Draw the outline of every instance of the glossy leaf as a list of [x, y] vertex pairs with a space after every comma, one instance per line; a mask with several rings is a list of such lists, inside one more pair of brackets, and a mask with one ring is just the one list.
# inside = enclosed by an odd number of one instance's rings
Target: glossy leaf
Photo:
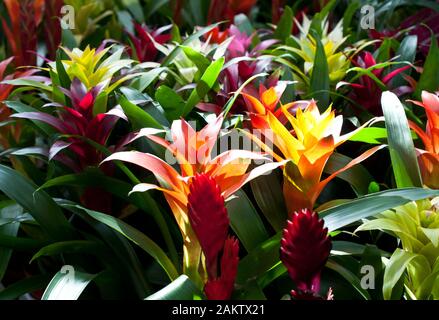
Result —
[[408, 123], [403, 107], [396, 95], [390, 92], [384, 92], [381, 99], [382, 108], [386, 123], [388, 142], [396, 184], [399, 188], [410, 187], [422, 187], [422, 181], [415, 150]]
[[55, 274], [43, 294], [42, 300], [77, 300], [87, 286], [93, 279], [96, 275], [82, 272], [75, 270], [71, 265], [72, 269], [66, 268]]
[[216, 82], [224, 64], [224, 56], [211, 64], [205, 71], [202, 76], [200, 80], [197, 84], [195, 89], [194, 89], [186, 102], [182, 115], [185, 116], [194, 108], [197, 103], [201, 101], [205, 96], [212, 88]]
[[[11, 248], [3, 247], [0, 242], [0, 281], [2, 280], [5, 273], [7, 269], [12, 252]], [[11, 205], [0, 209], [0, 219], [16, 219], [20, 215], [21, 215], [23, 211], [21, 207], [15, 204]], [[0, 225], [0, 236], [6, 236], [15, 237], [17, 234], [20, 225], [19, 221], [15, 221], [17, 222], [12, 222], [4, 225]]]
[[119, 219], [109, 215], [84, 208], [76, 204], [75, 208], [80, 209], [84, 211], [93, 218], [118, 232], [136, 244], [154, 258], [162, 267], [166, 272], [171, 280], [174, 280], [178, 275], [176, 270], [171, 261], [159, 246], [147, 236], [138, 230]]
[[181, 275], [176, 279], [168, 285], [159, 291], [148, 297], [144, 300], [193, 300], [198, 297], [202, 295], [201, 293], [192, 281], [185, 275]]
[[37, 187], [31, 182], [14, 170], [0, 164], [0, 190], [10, 198], [14, 200], [33, 216], [35, 219], [49, 235], [56, 239], [68, 239], [74, 237], [75, 232], [63, 214], [61, 210], [49, 195], [43, 191], [36, 191]]
[[326, 110], [329, 104], [329, 86], [330, 82], [329, 77], [329, 72], [327, 58], [321, 41], [319, 38], [315, 38], [317, 45], [316, 50], [312, 73], [310, 81], [310, 90], [309, 95], [316, 100], [320, 110], [322, 112]]
[[238, 237], [240, 241], [245, 248], [249, 252], [268, 238], [268, 234], [258, 213], [245, 193], [241, 189], [234, 194], [235, 198], [233, 198], [226, 203], [226, 207], [229, 215], [231, 227]]
[[288, 6], [285, 6], [284, 11], [274, 33], [274, 38], [278, 39], [285, 43], [288, 38], [290, 37], [293, 25], [293, 19], [294, 17], [292, 9]]
[[275, 174], [261, 176], [250, 182], [252, 192], [256, 202], [267, 220], [275, 231], [279, 231], [284, 227], [287, 217], [287, 213], [282, 192], [281, 182]]
[[439, 74], [437, 71], [437, 64], [439, 60], [439, 50], [438, 43], [436, 37], [432, 34], [431, 40], [431, 44], [428, 55], [426, 59], [423, 67], [423, 71], [417, 84], [415, 93], [415, 97], [419, 100], [421, 99], [421, 94], [423, 90], [427, 91], [432, 92], [436, 91], [439, 87]]

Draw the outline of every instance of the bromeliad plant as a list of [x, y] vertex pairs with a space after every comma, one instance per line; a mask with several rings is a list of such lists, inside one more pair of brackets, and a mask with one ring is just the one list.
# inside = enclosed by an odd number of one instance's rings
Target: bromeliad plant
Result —
[[180, 172], [176, 171], [171, 165], [152, 154], [134, 151], [118, 152], [109, 157], [104, 161], [119, 160], [136, 164], [152, 172], [160, 184], [142, 183], [135, 186], [131, 192], [143, 192], [153, 189], [162, 191], [172, 211], [183, 238], [183, 271], [197, 283], [202, 283], [202, 279], [199, 274], [201, 249], [199, 241], [191, 225], [188, 215], [188, 196], [190, 192], [191, 178], [198, 174], [203, 174], [213, 179], [221, 191], [221, 195], [226, 200], [246, 183], [260, 175], [272, 170], [283, 163], [268, 163], [247, 172], [252, 160], [262, 160], [265, 156], [250, 151], [242, 150], [229, 150], [221, 153], [214, 157], [212, 155], [224, 118], [220, 115], [201, 130], [197, 132], [184, 120], [177, 120], [172, 123], [171, 130], [172, 143], [154, 134], [162, 132], [160, 130], [147, 128], [141, 130], [134, 139], [144, 137], [166, 148], [168, 161], [172, 155], [180, 166]]
[[[339, 174], [364, 160], [381, 148], [381, 146], [375, 147], [365, 152], [326, 178], [321, 180], [326, 163], [337, 147], [361, 130], [367, 123], [361, 127], [347, 134], [341, 134], [343, 119], [341, 115], [335, 117], [335, 111], [329, 107], [324, 113], [320, 113], [315, 101], [311, 101], [303, 112], [299, 107], [295, 116], [288, 110], [286, 105], [281, 106], [281, 111], [292, 127], [291, 131], [284, 126], [272, 112], [268, 111], [265, 117], [266, 127], [270, 129], [264, 132], [265, 138], [269, 140], [277, 149], [272, 148], [255, 136], [249, 135], [253, 140], [257, 142], [264, 151], [272, 155], [275, 160], [281, 162], [286, 161], [283, 171], [283, 191], [288, 213], [304, 209], [312, 210], [320, 194], [328, 183]], [[256, 108], [257, 102], [253, 100]]]
[[[439, 53], [434, 10], [439, 7], [430, 1], [375, 1], [376, 33], [362, 29], [359, 11], [365, 1], [214, 1], [4, 0], [0, 7], [0, 144], [0, 299], [263, 299], [325, 300], [334, 299], [439, 299], [438, 276], [438, 167]], [[364, 287], [364, 265], [375, 268], [375, 289]], [[64, 28], [68, 21], [60, 7], [73, 5], [75, 29]], [[64, 273], [66, 266], [73, 266], [74, 273]], [[413, 28], [398, 28], [413, 21]], [[429, 7], [414, 14], [413, 8]]]
[[[383, 294], [385, 299], [390, 299], [395, 286], [402, 276], [408, 300], [409, 299], [438, 299], [439, 289], [439, 215], [438, 207], [439, 198], [435, 198], [431, 200], [424, 200], [410, 203], [382, 213], [375, 219], [362, 224], [356, 231], [360, 231], [380, 229], [391, 233], [400, 239], [402, 244], [402, 249], [399, 248], [395, 250], [387, 264], [384, 276]], [[407, 269], [407, 276], [403, 275]]]

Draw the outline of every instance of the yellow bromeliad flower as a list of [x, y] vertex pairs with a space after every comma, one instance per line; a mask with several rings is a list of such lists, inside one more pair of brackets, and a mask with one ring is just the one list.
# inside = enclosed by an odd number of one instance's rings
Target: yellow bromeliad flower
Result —
[[[62, 60], [65, 69], [67, 74], [71, 80], [77, 78], [89, 89], [100, 85], [105, 91], [105, 89], [109, 92], [115, 89], [118, 85], [132, 77], [137, 76], [136, 74], [132, 74], [124, 76], [110, 86], [111, 81], [114, 75], [121, 70], [130, 66], [133, 61], [129, 59], [121, 59], [124, 48], [121, 48], [116, 51], [107, 58], [103, 60], [104, 56], [108, 53], [112, 46], [102, 49], [91, 49], [88, 45], [84, 51], [76, 48], [71, 51], [69, 49], [63, 48], [70, 60]], [[57, 70], [55, 62], [49, 63], [49, 65], [53, 72], [57, 73]]]
[[375, 230], [384, 230], [401, 239], [402, 249], [398, 248], [392, 255], [386, 266], [384, 277], [383, 295], [385, 299], [390, 299], [392, 295], [392, 290], [396, 283], [407, 269], [408, 276], [405, 280], [406, 291], [411, 299], [439, 299], [439, 197], [432, 200], [423, 200], [410, 202], [407, 204], [396, 208], [392, 210], [388, 210], [380, 214], [373, 220], [368, 221], [361, 225], [356, 231]]
[[270, 154], [279, 162], [288, 161], [283, 167], [284, 175], [283, 192], [289, 214], [305, 208], [312, 210], [317, 199], [324, 187], [339, 174], [364, 160], [384, 146], [377, 146], [365, 152], [323, 180], [321, 179], [326, 163], [337, 147], [350, 138], [370, 122], [366, 123], [361, 127], [347, 134], [341, 135], [343, 120], [341, 115], [335, 117], [335, 111], [330, 107], [321, 115], [316, 104], [313, 99], [303, 111], [299, 107], [295, 116], [290, 113], [285, 106], [281, 106], [284, 115], [292, 127], [291, 131], [285, 127], [273, 113], [267, 112], [266, 122], [270, 130], [263, 132], [266, 140], [270, 141], [277, 149], [272, 148], [253, 135], [249, 135], [263, 150]]
[[[345, 75], [350, 63], [347, 57], [348, 50], [338, 51], [340, 47], [348, 37], [343, 37], [343, 31], [342, 20], [337, 24], [331, 32], [328, 32], [328, 24], [327, 19], [324, 19], [322, 23], [322, 34], [321, 39], [327, 59], [330, 81], [334, 83], [340, 81]], [[311, 25], [311, 21], [304, 15], [303, 23], [301, 24], [295, 21], [300, 31], [299, 37], [293, 37], [299, 45], [299, 48], [289, 48], [304, 60], [304, 73], [311, 76], [313, 69], [317, 47], [315, 39], [309, 34]]]

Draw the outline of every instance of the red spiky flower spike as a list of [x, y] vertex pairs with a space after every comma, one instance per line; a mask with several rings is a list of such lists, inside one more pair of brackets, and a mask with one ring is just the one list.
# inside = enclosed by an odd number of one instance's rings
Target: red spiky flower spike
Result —
[[[206, 174], [196, 174], [192, 179], [189, 187], [190, 191], [188, 198], [188, 214], [191, 225], [199, 241], [206, 259], [206, 265], [208, 276], [208, 280], [205, 286], [205, 292], [208, 299], [213, 300], [221, 300], [230, 299], [233, 289], [236, 276], [239, 258], [239, 242], [233, 237], [227, 238], [229, 220], [223, 197], [220, 189], [214, 179]], [[220, 273], [218, 269], [218, 259], [222, 250], [222, 254], [220, 268]]]
[[297, 289], [292, 291], [292, 296], [298, 299], [320, 299], [320, 274], [329, 256], [332, 247], [331, 240], [328, 235], [328, 229], [324, 227], [323, 219], [319, 219], [318, 214], [307, 209], [303, 209], [299, 212], [295, 212], [283, 232], [283, 237], [281, 241], [280, 258], [283, 263], [286, 267], [290, 276], [296, 285]]

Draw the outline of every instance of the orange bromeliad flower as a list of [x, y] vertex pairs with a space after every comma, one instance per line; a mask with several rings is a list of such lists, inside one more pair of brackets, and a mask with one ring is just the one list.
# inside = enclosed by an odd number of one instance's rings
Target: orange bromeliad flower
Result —
[[270, 129], [267, 135], [267, 129], [264, 133], [266, 140], [271, 141], [273, 145], [277, 147], [276, 151], [253, 135], [249, 135], [262, 149], [270, 154], [278, 161], [289, 161], [283, 166], [284, 176], [283, 190], [288, 212], [292, 212], [307, 208], [312, 210], [317, 199], [324, 187], [336, 176], [367, 158], [384, 146], [374, 147], [353, 160], [345, 166], [321, 181], [321, 177], [326, 163], [337, 147], [350, 138], [370, 122], [366, 123], [355, 131], [342, 135], [341, 131], [343, 122], [342, 116], [335, 116], [335, 112], [330, 107], [321, 115], [314, 100], [311, 100], [304, 111], [298, 107], [295, 117], [288, 111], [286, 106], [281, 106], [282, 115], [287, 119], [293, 130], [288, 130], [285, 126], [271, 111], [267, 111], [267, 115], [263, 117]]
[[150, 128], [143, 129], [133, 138], [145, 137], [166, 148], [168, 152], [166, 156], [167, 161], [177, 160], [180, 167], [180, 173], [169, 164], [155, 155], [133, 151], [115, 153], [104, 161], [115, 160], [120, 160], [136, 164], [152, 172], [158, 180], [160, 185], [145, 183], [137, 184], [131, 192], [142, 192], [154, 189], [162, 191], [172, 211], [183, 236], [184, 246], [184, 272], [199, 284], [202, 280], [199, 276], [199, 269], [201, 253], [201, 247], [188, 218], [188, 196], [190, 192], [191, 178], [197, 174], [204, 174], [214, 179], [219, 188], [224, 199], [228, 198], [246, 183], [260, 175], [279, 167], [283, 163], [266, 163], [248, 172], [247, 171], [252, 160], [262, 160], [266, 159], [262, 154], [244, 150], [228, 150], [212, 158], [212, 153], [220, 131], [223, 120], [221, 115], [197, 133], [184, 119], [174, 121], [171, 127], [172, 143], [154, 134], [164, 131]]
[[439, 189], [439, 97], [436, 95], [423, 90], [422, 95], [422, 102], [410, 101], [426, 109], [427, 121], [425, 132], [413, 122], [409, 121], [410, 126], [420, 138], [424, 144], [425, 150], [418, 150], [418, 159], [424, 184], [429, 187], [435, 189]]
[[282, 111], [282, 107], [287, 110], [293, 111], [303, 105], [307, 101], [298, 101], [286, 104], [281, 107], [278, 107], [282, 95], [286, 88], [286, 84], [285, 83], [279, 84], [275, 87], [266, 88], [261, 84], [259, 88], [259, 97], [256, 97], [247, 93], [242, 93], [242, 94], [247, 105], [253, 129], [265, 129], [269, 128], [267, 121], [267, 116], [269, 112], [276, 116], [284, 125], [287, 121], [287, 120]]

